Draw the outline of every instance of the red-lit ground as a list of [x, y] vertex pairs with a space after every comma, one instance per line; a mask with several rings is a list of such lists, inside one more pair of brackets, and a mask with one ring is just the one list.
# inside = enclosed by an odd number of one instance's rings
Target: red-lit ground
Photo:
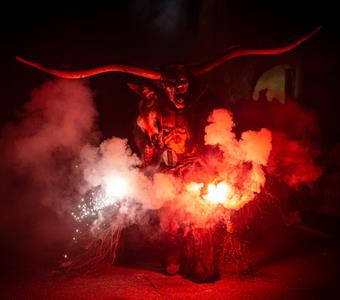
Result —
[[333, 240], [326, 237], [319, 237], [293, 229], [289, 229], [284, 234], [280, 233], [275, 241], [268, 243], [261, 243], [261, 247], [255, 247], [252, 255], [258, 266], [255, 274], [247, 277], [230, 276], [211, 284], [196, 284], [178, 275], [171, 277], [162, 274], [157, 261], [131, 266], [103, 266], [94, 274], [77, 276], [72, 278], [58, 275], [53, 275], [52, 271], [29, 273], [19, 279], [15, 277], [6, 279], [1, 289], [1, 299], [339, 299], [338, 254], [340, 249], [339, 245]]

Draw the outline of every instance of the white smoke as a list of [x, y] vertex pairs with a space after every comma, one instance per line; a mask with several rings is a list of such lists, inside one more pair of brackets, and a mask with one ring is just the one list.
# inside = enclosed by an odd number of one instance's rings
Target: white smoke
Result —
[[80, 149], [87, 143], [96, 139], [96, 134], [94, 126], [97, 113], [93, 101], [92, 91], [81, 81], [53, 80], [44, 84], [39, 88], [33, 91], [31, 100], [25, 104], [21, 113], [21, 121], [16, 124], [9, 124], [3, 129], [1, 140], [2, 147], [1, 151], [7, 162], [7, 167], [19, 174], [26, 177], [31, 190], [22, 193], [35, 193], [34, 189], [40, 191], [39, 200], [54, 211], [65, 212], [73, 200], [74, 189], [73, 185], [78, 171], [72, 167], [79, 154]]
[[[42, 191], [40, 200], [56, 212], [72, 213], [78, 222], [91, 217], [98, 218], [93, 223], [98, 229], [103, 222], [119, 222], [125, 225], [138, 222], [147, 210], [171, 208], [173, 215], [169, 224], [169, 215], [163, 214], [161, 222], [165, 227], [180, 227], [182, 223], [195, 223], [203, 226], [208, 219], [211, 208], [201, 195], [204, 185], [218, 178], [225, 180], [235, 192], [234, 198], [224, 205], [228, 208], [237, 209], [254, 198], [264, 184], [265, 179], [262, 167], [266, 165], [271, 148], [271, 133], [266, 129], [244, 132], [238, 141], [233, 130], [235, 125], [230, 112], [224, 109], [214, 110], [208, 120], [209, 124], [206, 128], [205, 143], [210, 146], [216, 146], [223, 155], [222, 160], [214, 157], [207, 158], [207, 165], [198, 169], [194, 167], [187, 172], [185, 179], [166, 173], [155, 173], [148, 177], [141, 168], [142, 161], [130, 148], [127, 140], [114, 137], [103, 141], [98, 146], [94, 143], [96, 135], [95, 124], [97, 115], [90, 90], [83, 82], [75, 81], [54, 80], [45, 84], [33, 92], [32, 99], [25, 107], [23, 121], [6, 132], [10, 138], [7, 144], [14, 148], [9, 158], [19, 169], [29, 173], [30, 178]], [[245, 168], [243, 163], [251, 163], [251, 168]], [[204, 180], [198, 181], [199, 176]]]

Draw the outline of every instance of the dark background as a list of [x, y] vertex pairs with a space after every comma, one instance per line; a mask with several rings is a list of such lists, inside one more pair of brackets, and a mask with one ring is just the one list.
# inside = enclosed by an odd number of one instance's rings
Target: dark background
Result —
[[[15, 55], [53, 67], [79, 69], [115, 63], [152, 67], [157, 67], [172, 63], [196, 63], [203, 62], [219, 54], [232, 45], [255, 47], [271, 47], [285, 44], [309, 32], [319, 25], [323, 26], [320, 34], [288, 56], [299, 57], [303, 72], [302, 92], [299, 100], [319, 111], [324, 132], [330, 141], [335, 141], [337, 134], [336, 108], [338, 95], [337, 82], [339, 42], [336, 24], [336, 11], [330, 1], [301, 3], [297, 1], [262, 2], [258, 1], [245, 2], [216, 0], [178, 1], [131, 0], [129, 1], [116, 1], [109, 6], [102, 4], [84, 4], [74, 5], [57, 2], [42, 4], [16, 4], [1, 10], [1, 62], [2, 70], [0, 80], [2, 96], [1, 124], [14, 119], [15, 114], [23, 103], [29, 99], [32, 90], [51, 77], [19, 63], [14, 59]], [[126, 82], [137, 79], [127, 75], [111, 73], [90, 78], [90, 84], [96, 94], [95, 99], [100, 116], [99, 125], [105, 136], [129, 136], [130, 128], [121, 126], [122, 123], [135, 117], [137, 113], [136, 97], [126, 88]], [[240, 59], [217, 70], [208, 76], [194, 80], [198, 85], [209, 82], [218, 97], [222, 97], [224, 85], [226, 71], [232, 79], [231, 84], [237, 84], [250, 70], [254, 61], [262, 63], [271, 62], [277, 58], [258, 57]]]
[[[322, 136], [321, 141], [323, 153], [328, 153], [338, 141], [339, 131], [338, 121], [339, 95], [339, 64], [340, 42], [337, 27], [337, 10], [331, 5], [331, 1], [277, 1], [242, 3], [238, 1], [206, 0], [188, 1], [152, 0], [134, 0], [128, 1], [116, 1], [109, 6], [84, 2], [78, 5], [65, 4], [58, 1], [51, 1], [40, 4], [22, 4], [16, 3], [1, 9], [0, 18], [1, 37], [0, 78], [1, 103], [0, 118], [1, 127], [9, 121], [16, 121], [21, 107], [30, 97], [31, 91], [52, 77], [15, 61], [15, 55], [49, 66], [70, 69], [80, 69], [109, 64], [126, 64], [155, 68], [171, 63], [182, 63], [189, 64], [203, 62], [221, 53], [231, 45], [254, 47], [273, 47], [285, 44], [313, 30], [321, 25], [322, 29], [319, 34], [292, 53], [276, 58], [242, 58], [223, 67], [202, 78], [192, 79], [193, 87], [208, 85], [217, 100], [227, 94], [226, 77], [237, 92], [239, 82], [255, 67], [258, 72], [273, 64], [281, 62], [282, 58], [298, 60], [302, 70], [299, 102], [318, 113]], [[112, 136], [127, 137], [133, 145], [133, 124], [138, 112], [137, 98], [126, 86], [127, 81], [143, 82], [129, 75], [109, 73], [91, 78], [88, 81], [95, 94], [95, 102], [99, 115], [98, 126], [106, 139]], [[23, 247], [21, 240], [23, 235], [15, 231], [2, 227], [0, 232], [7, 232], [1, 243], [5, 250], [1, 260], [21, 261], [33, 257], [28, 246], [30, 236]], [[8, 206], [19, 199], [0, 199]], [[52, 222], [60, 222], [48, 213], [44, 218], [51, 218]], [[23, 223], [36, 226], [34, 219]], [[41, 251], [34, 249], [34, 255], [40, 255]]]

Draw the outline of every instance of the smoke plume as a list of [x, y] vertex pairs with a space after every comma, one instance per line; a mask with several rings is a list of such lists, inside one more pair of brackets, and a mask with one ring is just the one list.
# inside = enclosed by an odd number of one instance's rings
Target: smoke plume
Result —
[[250, 124], [254, 127], [264, 127], [268, 128], [272, 131], [273, 141], [273, 148], [269, 159], [267, 171], [272, 176], [293, 188], [297, 188], [300, 186], [313, 183], [321, 176], [322, 171], [316, 162], [320, 153], [319, 144], [320, 134], [319, 123], [315, 112], [304, 109], [296, 101], [288, 101], [284, 105], [276, 101], [270, 102], [264, 101], [256, 103], [252, 101], [238, 104], [235, 109], [235, 113], [238, 123], [243, 128], [247, 128]]
[[[317, 135], [317, 128], [311, 115], [304, 113], [294, 104], [281, 105], [279, 110], [274, 104], [269, 104], [264, 108], [257, 104], [236, 114], [237, 122], [233, 120], [233, 114], [225, 109], [217, 109], [211, 112], [205, 129], [204, 146], [197, 154], [196, 161], [179, 176], [172, 172], [155, 171], [150, 175], [142, 169], [142, 161], [131, 149], [127, 140], [114, 137], [98, 143], [99, 134], [96, 128], [97, 113], [94, 105], [92, 92], [83, 81], [54, 80], [44, 84], [33, 92], [31, 100], [25, 105], [21, 114], [21, 121], [16, 124], [9, 124], [2, 130], [1, 153], [6, 158], [3, 162], [3, 172], [8, 174], [5, 194], [8, 199], [14, 198], [10, 211], [4, 209], [6, 215], [12, 215], [19, 207], [25, 211], [21, 218], [38, 215], [33, 209], [39, 204], [48, 209], [61, 224], [67, 218], [76, 222], [87, 222], [95, 235], [106, 224], [118, 224], [122, 226], [143, 222], [148, 210], [159, 210], [161, 229], [174, 233], [184, 226], [204, 227], [214, 225], [220, 216], [217, 209], [222, 206], [227, 211], [238, 210], [261, 193], [266, 181], [266, 175], [275, 176], [293, 187], [313, 182], [320, 176], [321, 171], [314, 163], [317, 151], [312, 142], [312, 137]], [[34, 234], [51, 240], [50, 236], [57, 236], [57, 230]], [[39, 228], [49, 228], [51, 220], [45, 220], [46, 226], [40, 223]], [[240, 119], [249, 121], [251, 125], [248, 129]], [[20, 178], [20, 188], [14, 188]], [[287, 121], [288, 116], [297, 122]], [[241, 124], [240, 129], [234, 124]]]

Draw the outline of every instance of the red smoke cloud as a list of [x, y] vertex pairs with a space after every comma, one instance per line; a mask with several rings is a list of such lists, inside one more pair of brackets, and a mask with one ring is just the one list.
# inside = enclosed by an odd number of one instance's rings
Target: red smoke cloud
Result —
[[320, 177], [322, 172], [320, 167], [316, 166], [315, 159], [316, 154], [308, 141], [303, 141], [291, 138], [287, 133], [278, 131], [273, 133], [273, 151], [270, 158], [268, 166], [268, 173], [275, 176], [286, 183], [290, 186], [295, 188], [305, 184], [309, 184], [315, 182]]
[[317, 116], [314, 112], [305, 110], [296, 101], [287, 101], [284, 105], [276, 101], [271, 102], [263, 101], [258, 102], [248, 101], [235, 106], [235, 118], [243, 129], [251, 124], [252, 128], [266, 127], [272, 131], [272, 151], [268, 163], [267, 172], [290, 186], [295, 188], [305, 184], [310, 184], [316, 181], [322, 175], [322, 170], [316, 163], [317, 158], [320, 153], [319, 147], [320, 131]]

